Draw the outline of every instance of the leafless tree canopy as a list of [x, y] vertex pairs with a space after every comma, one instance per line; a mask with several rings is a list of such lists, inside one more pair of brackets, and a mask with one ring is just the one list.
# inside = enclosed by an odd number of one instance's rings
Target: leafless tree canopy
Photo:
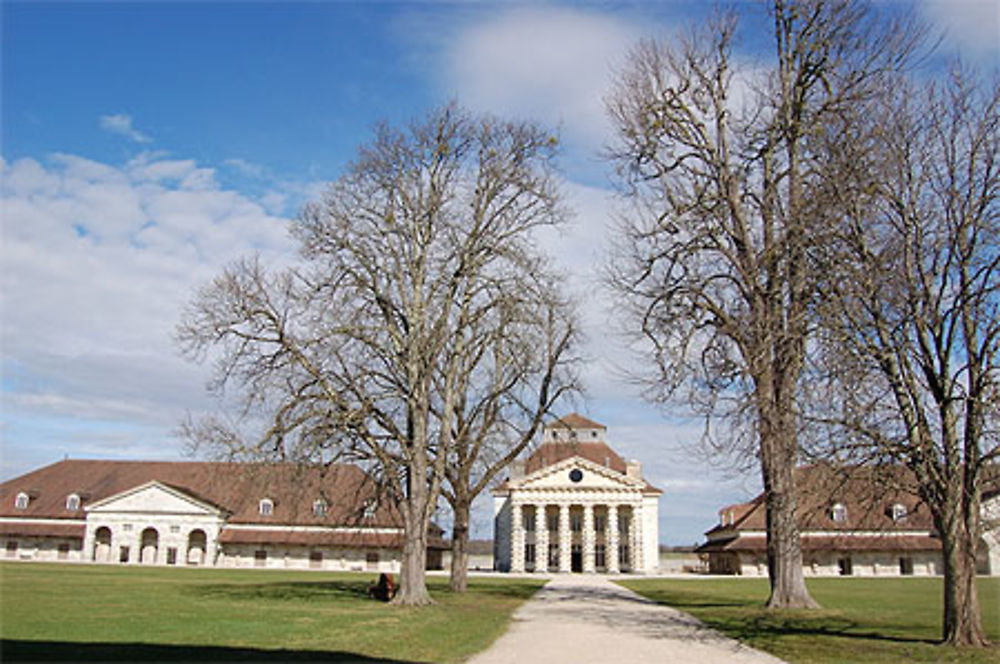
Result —
[[811, 269], [810, 252], [828, 240], [830, 219], [818, 194], [832, 176], [812, 139], [836, 123], [844, 126], [852, 108], [878, 92], [884, 77], [907, 59], [917, 34], [904, 24], [872, 17], [859, 2], [772, 2], [774, 58], [769, 62], [742, 62], [732, 54], [738, 27], [736, 15], [728, 12], [670, 44], [648, 41], [637, 46], [607, 102], [618, 140], [610, 149], [629, 207], [621, 218], [618, 248], [611, 265], [610, 283], [624, 296], [639, 345], [651, 360], [650, 397], [662, 403], [683, 404], [706, 416], [713, 430], [732, 433], [721, 446], [751, 454], [760, 460], [768, 510], [768, 555], [772, 592], [768, 606], [813, 606], [803, 583], [792, 473], [798, 453], [796, 405], [819, 276]]
[[815, 418], [835, 430], [834, 452], [851, 460], [906, 464], [918, 478], [921, 497], [931, 509], [943, 548], [945, 568], [944, 640], [957, 645], [985, 644], [975, 587], [976, 556], [981, 534], [980, 505], [984, 481], [996, 482], [1000, 442], [1000, 185], [1000, 87], [956, 66], [948, 76], [926, 87], [899, 80], [886, 92], [857, 136], [865, 140], [832, 145], [829, 153], [855, 187], [837, 187], [830, 196], [843, 215], [836, 238], [823, 253], [829, 276], [819, 308], [824, 368], [834, 387]]
[[[306, 207], [291, 229], [301, 245], [301, 259], [295, 268], [271, 273], [252, 258], [234, 264], [195, 297], [177, 332], [188, 354], [197, 357], [210, 351], [216, 362], [216, 390], [232, 384], [243, 398], [244, 415], [266, 418], [268, 424], [251, 449], [260, 455], [317, 458], [331, 455], [372, 461], [404, 516], [406, 533], [400, 602], [417, 604], [429, 601], [424, 582], [427, 526], [436, 506], [471, 371], [491, 372], [505, 382], [517, 371], [537, 372], [572, 334], [572, 313], [560, 298], [531, 239], [534, 228], [560, 223], [567, 217], [551, 166], [558, 141], [534, 125], [470, 116], [452, 105], [403, 130], [382, 126], [321, 201]], [[519, 344], [518, 329], [532, 330], [538, 356], [511, 364], [504, 343]], [[515, 389], [509, 400], [528, 397]]]

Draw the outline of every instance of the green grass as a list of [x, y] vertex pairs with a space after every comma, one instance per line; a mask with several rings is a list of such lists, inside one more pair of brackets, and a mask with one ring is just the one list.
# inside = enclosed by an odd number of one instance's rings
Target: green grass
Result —
[[[811, 594], [825, 608], [817, 611], [768, 611], [762, 608], [768, 592], [767, 579], [658, 579], [626, 581], [622, 584], [651, 599], [689, 613], [711, 626], [741, 641], [791, 662], [945, 662], [992, 663], [1000, 661], [1000, 646], [984, 650], [953, 649], [937, 645], [941, 632], [942, 580], [938, 578], [816, 578], [806, 581]], [[979, 593], [983, 624], [989, 638], [995, 643], [1000, 642], [1000, 578], [979, 578]]]
[[522, 579], [470, 579], [468, 594], [448, 592], [446, 577], [427, 579], [435, 606], [403, 609], [367, 599], [366, 590], [376, 574], [242, 570], [176, 569], [54, 564], [0, 563], [0, 659], [124, 660], [333, 660], [423, 662], [456, 662], [487, 647], [505, 630], [512, 612], [542, 585], [541, 581]]

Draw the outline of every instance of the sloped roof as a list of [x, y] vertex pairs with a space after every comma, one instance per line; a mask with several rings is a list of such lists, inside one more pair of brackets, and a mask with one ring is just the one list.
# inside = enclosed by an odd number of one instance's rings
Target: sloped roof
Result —
[[610, 446], [603, 442], [582, 442], [570, 441], [568, 442], [550, 442], [542, 444], [531, 454], [525, 462], [525, 473], [529, 474], [538, 470], [574, 456], [579, 456], [596, 464], [610, 468], [622, 474], [626, 473], [626, 463]]
[[[934, 530], [933, 521], [929, 509], [916, 494], [916, 482], [912, 475], [901, 466], [891, 467], [858, 466], [840, 469], [827, 464], [816, 464], [797, 468], [795, 474], [798, 497], [797, 511], [801, 531], [883, 531]], [[718, 524], [705, 533], [711, 537], [721, 537], [727, 531], [766, 531], [766, 508], [763, 492], [749, 502], [730, 506], [719, 511], [732, 510], [735, 522]], [[834, 521], [831, 508], [838, 503], [847, 508], [847, 518], [843, 521]], [[895, 504], [903, 505], [907, 512], [905, 519], [893, 521], [891, 507]]]
[[545, 428], [588, 429], [606, 429], [606, 426], [589, 419], [577, 413], [572, 413], [547, 424]]
[[[859, 535], [846, 534], [838, 536], [810, 536], [800, 537], [802, 552], [827, 551], [864, 551], [868, 552], [901, 551], [940, 551], [941, 543], [938, 538], [925, 535]], [[766, 537], [734, 537], [728, 539], [716, 540], [705, 543], [695, 549], [695, 553], [718, 553], [722, 552], [745, 553], [766, 553]]]
[[[399, 527], [402, 523], [397, 510], [388, 500], [381, 500], [373, 518], [362, 519], [366, 503], [377, 498], [377, 487], [359, 467], [346, 464], [315, 466], [292, 464], [250, 464], [215, 462], [162, 462], [83, 460], [63, 460], [0, 484], [0, 516], [26, 518], [83, 519], [88, 505], [152, 481], [158, 481], [219, 507], [230, 514], [228, 523], [267, 523], [305, 525], [348, 525], [363, 522], [367, 526]], [[74, 511], [66, 510], [66, 497], [74, 493], [81, 495], [81, 509]], [[273, 514], [268, 516], [259, 515], [259, 500], [269, 498], [274, 501]], [[317, 517], [312, 511], [313, 502], [322, 497], [327, 503], [326, 515]], [[15, 508], [15, 496], [22, 491], [30, 496], [28, 507], [24, 510]]]

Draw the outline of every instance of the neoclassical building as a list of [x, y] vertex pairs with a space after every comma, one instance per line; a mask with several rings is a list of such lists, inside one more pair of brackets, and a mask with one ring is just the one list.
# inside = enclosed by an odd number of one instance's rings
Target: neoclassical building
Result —
[[[5, 559], [149, 565], [399, 571], [404, 534], [399, 513], [389, 500], [380, 500], [376, 485], [358, 466], [343, 464], [320, 466], [194, 462], [144, 462], [89, 460], [64, 460], [0, 484], [0, 553]], [[428, 549], [429, 565], [439, 564], [444, 546], [437, 529]]]
[[[880, 468], [872, 467], [834, 468], [824, 463], [796, 468], [797, 501], [804, 574], [817, 576], [854, 575], [860, 576], [939, 575], [943, 573], [941, 546], [929, 509], [917, 496], [915, 478], [902, 467]], [[696, 550], [708, 563], [710, 573], [767, 576], [766, 546], [767, 542], [764, 494], [748, 502], [726, 506], [719, 510], [719, 522], [706, 533], [707, 541]], [[983, 534], [978, 553], [978, 573], [1000, 575], [1000, 484], [990, 472], [983, 493], [982, 513]]]
[[658, 567], [658, 499], [662, 492], [643, 479], [640, 462], [623, 460], [605, 441], [606, 427], [577, 414], [571, 414], [544, 427], [542, 444], [526, 459], [512, 463], [509, 477], [492, 491], [494, 499], [494, 568], [506, 572], [555, 572], [654, 573]]

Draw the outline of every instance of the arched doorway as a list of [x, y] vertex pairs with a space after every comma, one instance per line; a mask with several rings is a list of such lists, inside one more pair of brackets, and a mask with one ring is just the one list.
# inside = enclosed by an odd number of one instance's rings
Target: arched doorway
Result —
[[99, 562], [111, 562], [111, 544], [112, 534], [109, 527], [103, 526], [96, 530], [95, 535], [92, 561]]
[[200, 565], [204, 564], [207, 540], [206, 533], [200, 529], [196, 529], [189, 534], [186, 560], [188, 565]]
[[158, 531], [151, 527], [143, 530], [141, 536], [141, 551], [140, 560], [142, 564], [155, 564], [157, 560], [158, 544]]

